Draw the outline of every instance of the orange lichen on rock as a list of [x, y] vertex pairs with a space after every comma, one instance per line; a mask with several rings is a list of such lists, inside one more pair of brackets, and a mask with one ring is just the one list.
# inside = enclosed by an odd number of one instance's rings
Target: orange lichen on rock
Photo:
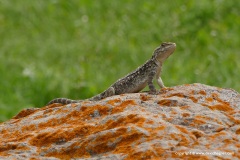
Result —
[[[182, 93], [178, 93], [180, 92], [176, 93], [168, 94], [167, 97], [174, 97], [172, 96], [180, 97], [184, 98], [186, 96]], [[165, 97], [165, 96], [164, 95], [164, 97]]]
[[144, 94], [142, 94], [141, 93], [140, 98], [142, 101], [146, 101], [149, 100], [150, 97]]
[[182, 113], [182, 116], [185, 117], [189, 117], [190, 115], [190, 113], [184, 113], [186, 112]]
[[[240, 120], [237, 116], [235, 117], [230, 114], [226, 114], [226, 115], [233, 123], [237, 125], [238, 124], [240, 124]], [[239, 114], [238, 113], [238, 115], [239, 115]]]
[[239, 127], [236, 131], [236, 134], [240, 135], [240, 129]]
[[194, 130], [192, 131], [191, 131], [193, 135], [195, 135], [196, 138], [199, 138], [204, 136], [204, 133], [198, 130]]
[[216, 105], [209, 106], [210, 109], [223, 111], [228, 112], [229, 111], [233, 111], [233, 107], [232, 109], [229, 105], [218, 104]]
[[190, 99], [195, 103], [199, 102], [198, 101], [198, 99], [193, 96], [189, 96], [189, 100]]
[[25, 109], [20, 112], [15, 116], [14, 115], [13, 119], [17, 119], [25, 117], [37, 111], [38, 110], [40, 109], [34, 108], [28, 108], [26, 109]]
[[110, 105], [115, 105], [116, 103], [120, 103], [121, 101], [121, 99], [112, 99], [114, 100], [109, 100], [107, 103]]
[[169, 99], [165, 99], [158, 101], [158, 104], [162, 106], [176, 106], [178, 104], [177, 101]]
[[[143, 159], [234, 159], [240, 158], [239, 147], [240, 142], [239, 138], [240, 130], [239, 126], [240, 122], [239, 117], [240, 98], [239, 93], [232, 90], [224, 89], [198, 84], [189, 84], [169, 88], [157, 95], [153, 95], [145, 93], [126, 94], [107, 98], [100, 101], [83, 101], [80, 103], [64, 105], [58, 104], [54, 104], [41, 108], [36, 109], [24, 110], [12, 119], [6, 122], [0, 123], [0, 159], [82, 159], [86, 158], [99, 159], [118, 159], [122, 160]], [[229, 153], [227, 154], [213, 154], [215, 153]], [[200, 154], [208, 152], [212, 154]]]
[[136, 105], [135, 101], [131, 100], [127, 100], [118, 105], [113, 108], [112, 113], [116, 113], [121, 112], [127, 107], [128, 107], [132, 105]]
[[208, 97], [207, 96], [206, 101], [211, 102], [213, 102], [213, 98], [212, 97]]
[[199, 125], [206, 124], [206, 121], [199, 119], [195, 118], [191, 124], [194, 126]]
[[191, 108], [190, 106], [181, 106], [181, 109], [184, 110]]
[[205, 95], [206, 95], [206, 91], [202, 90], [198, 92], [200, 93], [198, 94]]

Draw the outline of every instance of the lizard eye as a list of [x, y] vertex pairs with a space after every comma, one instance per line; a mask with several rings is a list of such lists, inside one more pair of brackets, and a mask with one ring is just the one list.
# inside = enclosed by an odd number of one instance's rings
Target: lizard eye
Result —
[[164, 42], [160, 45], [164, 47], [171, 44], [170, 42]]
[[160, 45], [162, 46], [166, 46], [167, 43], [165, 42]]

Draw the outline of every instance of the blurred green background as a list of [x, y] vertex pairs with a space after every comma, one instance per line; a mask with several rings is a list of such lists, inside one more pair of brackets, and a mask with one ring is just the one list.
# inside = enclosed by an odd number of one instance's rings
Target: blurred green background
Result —
[[119, 1], [103, 0], [23, 0], [0, 0], [0, 103], [0, 121], [4, 121], [12, 117], [24, 108], [44, 106], [50, 100], [57, 97], [67, 97], [73, 99], [84, 99], [92, 96], [104, 90], [115, 81], [133, 70], [150, 58], [154, 49], [164, 41], [169, 41], [177, 43], [177, 48], [173, 55], [167, 60], [163, 66], [162, 78], [166, 86], [172, 86], [191, 83], [201, 83], [226, 88], [232, 88], [240, 92], [239, 80], [240, 76], [240, 1], [214, 0], [189, 0], [185, 1], [157, 0], [123, 0]]

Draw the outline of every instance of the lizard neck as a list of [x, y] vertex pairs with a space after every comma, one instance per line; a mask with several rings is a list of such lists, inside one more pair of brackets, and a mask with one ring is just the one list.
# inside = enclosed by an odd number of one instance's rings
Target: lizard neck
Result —
[[160, 67], [162, 66], [162, 62], [159, 61], [155, 58], [152, 59], [155, 64]]

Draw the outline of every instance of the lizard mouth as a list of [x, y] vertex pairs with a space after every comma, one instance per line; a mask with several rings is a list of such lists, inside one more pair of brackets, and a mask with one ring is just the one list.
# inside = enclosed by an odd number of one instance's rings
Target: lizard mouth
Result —
[[176, 47], [176, 44], [175, 43], [171, 43], [173, 44], [169, 47], [169, 50], [173, 51], [171, 52], [175, 51]]

